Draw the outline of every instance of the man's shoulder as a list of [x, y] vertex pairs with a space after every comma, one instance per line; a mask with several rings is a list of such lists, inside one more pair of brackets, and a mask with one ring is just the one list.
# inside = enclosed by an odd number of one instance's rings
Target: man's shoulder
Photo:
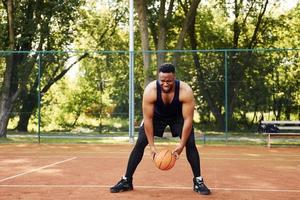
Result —
[[188, 83], [184, 82], [185, 81], [178, 80], [180, 83], [180, 89], [191, 89], [191, 88]]
[[155, 90], [156, 92], [156, 81], [154, 81], [156, 80], [152, 81], [146, 85], [145, 89], [144, 90], [144, 95], [146, 95], [154, 92]]
[[190, 88], [189, 84], [183, 81], [180, 81], [180, 99], [183, 99], [181, 100], [188, 98], [186, 99], [193, 98], [193, 91], [191, 87]]
[[145, 90], [148, 89], [156, 89], [156, 80], [150, 82], [146, 85]]

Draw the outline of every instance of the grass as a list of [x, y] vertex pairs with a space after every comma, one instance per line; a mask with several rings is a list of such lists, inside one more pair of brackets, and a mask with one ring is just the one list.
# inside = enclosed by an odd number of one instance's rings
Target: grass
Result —
[[[128, 133], [125, 132], [121, 132], [117, 134], [105, 134], [101, 135], [97, 134], [83, 134], [61, 133], [57, 134], [53, 133], [46, 133], [41, 135], [40, 139], [40, 143], [53, 144], [129, 144]], [[266, 146], [266, 137], [260, 134], [246, 133], [231, 133], [226, 136], [222, 133], [211, 133], [205, 134], [205, 138], [203, 135], [196, 135], [196, 145], [215, 145], [219, 146], [228, 145], [245, 145], [262, 146]], [[9, 134], [7, 138], [0, 138], [0, 144], [23, 143], [39, 143], [37, 135], [29, 134], [24, 134], [20, 135], [16, 133], [12, 134]], [[272, 139], [272, 146], [300, 146], [300, 139], [289, 139], [282, 138], [278, 139]], [[176, 145], [179, 141], [179, 137], [174, 137], [175, 138], [168, 136], [160, 138], [155, 136], [155, 143], [162, 145]]]

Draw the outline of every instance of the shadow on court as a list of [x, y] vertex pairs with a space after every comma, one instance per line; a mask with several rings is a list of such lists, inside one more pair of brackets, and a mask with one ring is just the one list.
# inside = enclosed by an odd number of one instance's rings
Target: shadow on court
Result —
[[[125, 170], [129, 154], [133, 146], [128, 144], [122, 145], [102, 145], [80, 144], [65, 145], [57, 144], [0, 144], [0, 152], [0, 200], [25, 199], [35, 200], [48, 199], [86, 199], [90, 200], [99, 199], [103, 200], [122, 199], [140, 200], [165, 199], [182, 199], [186, 200], [199, 198], [204, 199], [273, 199], [299, 199], [300, 193], [300, 147], [286, 148], [272, 148], [249, 146], [198, 146], [200, 154], [202, 173], [207, 185], [213, 191], [210, 196], [201, 196], [192, 191], [192, 174], [191, 169], [183, 153], [173, 169], [166, 171], [159, 171], [150, 158], [148, 148], [145, 152], [145, 156], [136, 171], [134, 178], [134, 191], [114, 194], [109, 193], [109, 187], [118, 182]], [[161, 149], [174, 147], [173, 146], [157, 146]]]

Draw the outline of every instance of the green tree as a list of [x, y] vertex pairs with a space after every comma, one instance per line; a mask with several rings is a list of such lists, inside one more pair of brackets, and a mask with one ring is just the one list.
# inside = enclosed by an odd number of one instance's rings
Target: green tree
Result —
[[284, 113], [284, 119], [290, 120], [291, 118], [300, 120], [300, 90], [299, 92], [300, 84], [300, 70], [299, 49], [300, 21], [300, 3], [298, 3], [296, 7], [278, 17], [281, 22], [281, 26], [273, 30], [278, 39], [275, 45], [280, 48], [284, 48], [288, 47], [294, 49], [287, 52], [283, 52], [276, 57], [279, 61], [276, 66], [278, 66], [272, 72], [273, 76], [268, 76], [266, 81], [268, 84], [273, 94], [271, 99], [273, 107], [273, 112], [277, 119], [282, 119]]
[[[129, 77], [128, 62], [129, 58], [127, 52], [129, 39], [128, 38], [128, 31], [126, 27], [128, 22], [127, 16], [128, 10], [128, 1], [114, 1], [106, 7], [101, 5], [99, 10], [93, 8], [81, 10], [81, 15], [84, 16], [82, 21], [78, 21], [80, 36], [76, 41], [76, 48], [84, 50], [89, 48], [89, 52], [94, 52], [80, 65], [79, 72], [80, 76], [85, 80], [86, 84], [93, 88], [90, 92], [98, 93], [98, 98], [94, 102], [96, 105], [98, 100], [98, 112], [106, 116], [116, 116], [116, 115], [127, 118], [128, 116], [128, 81]], [[142, 86], [143, 76], [139, 75], [143, 73], [142, 65], [135, 65], [135, 99], [138, 105], [141, 100]], [[101, 95], [99, 94], [100, 90], [96, 87], [100, 84], [104, 83], [104, 87]], [[136, 57], [136, 63], [139, 63], [140, 58]], [[141, 109], [137, 108], [135, 112], [139, 113]], [[83, 87], [81, 92], [86, 92]], [[100, 99], [102, 97], [109, 97]]]
[[[145, 80], [145, 84], [150, 81], [151, 77], [149, 71], [151, 69], [150, 65], [150, 55], [147, 51], [155, 49], [154, 50], [158, 51], [156, 55], [156, 67], [167, 61], [166, 60], [166, 52], [163, 50], [172, 49], [182, 49], [184, 46], [184, 39], [191, 24], [192, 18], [194, 18], [197, 13], [197, 9], [200, 3], [200, 0], [182, 1], [173, 1], [175, 0], [168, 1], [164, 0], [160, 1], [153, 0], [151, 1], [137, 0], [135, 5], [136, 5], [138, 15], [139, 23], [139, 27], [141, 38], [141, 45], [143, 52], [144, 72]], [[178, 59], [179, 54], [175, 54], [173, 58], [173, 62], [175, 66]], [[187, 12], [183, 12], [184, 9]]]
[[[3, 50], [15, 50], [22, 51], [22, 53], [12, 53], [7, 56], [5, 74], [2, 88], [1, 111], [0, 135], [5, 137], [10, 113], [17, 98], [20, 98], [21, 113], [27, 116], [20, 115], [20, 123], [18, 127], [21, 129], [26, 129], [26, 125], [22, 119], [27, 118], [31, 115], [36, 106], [37, 86], [37, 75], [36, 66], [38, 54], [31, 53], [31, 51], [52, 50], [60, 50], [68, 48], [73, 38], [73, 24], [78, 15], [76, 9], [81, 5], [82, 1], [68, 1], [62, 4], [59, 0], [47, 2], [27, 0], [28, 1], [3, 1], [4, 8], [6, 9], [7, 17], [7, 21], [1, 21], [1, 24], [10, 24], [6, 30], [1, 33], [1, 38], [8, 38], [9, 43], [4, 43]], [[47, 73], [52, 75], [50, 82], [63, 75], [63, 63], [56, 62], [59, 70]], [[51, 59], [52, 64], [55, 59], [58, 59], [55, 55], [50, 55], [43, 60], [44, 68], [41, 75], [45, 75], [47, 66], [50, 66], [47, 59]], [[51, 86], [46, 81], [45, 85]]]

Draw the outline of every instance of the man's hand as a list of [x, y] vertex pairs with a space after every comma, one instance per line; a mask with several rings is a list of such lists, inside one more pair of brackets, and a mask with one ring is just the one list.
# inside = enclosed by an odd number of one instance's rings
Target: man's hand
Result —
[[174, 150], [172, 153], [175, 157], [177, 159], [179, 159], [179, 155], [182, 153], [184, 146], [183, 146], [179, 144]]
[[150, 146], [151, 159], [152, 157], [153, 161], [155, 156], [157, 152], [157, 151], [156, 147], [153, 145], [154, 146]]

